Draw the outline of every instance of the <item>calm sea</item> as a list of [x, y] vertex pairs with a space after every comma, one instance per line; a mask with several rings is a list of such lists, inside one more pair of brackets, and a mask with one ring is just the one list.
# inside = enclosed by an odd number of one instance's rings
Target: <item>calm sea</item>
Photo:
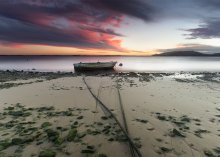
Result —
[[[83, 62], [112, 61], [116, 61], [118, 62], [115, 68], [115, 70], [123, 72], [178, 72], [183, 71], [190, 72], [194, 71], [196, 72], [201, 71], [201, 72], [205, 71], [220, 72], [220, 57], [126, 57], [122, 56], [118, 57], [119, 56], [113, 57], [96, 57], [98, 56], [93, 57], [83, 56], [85, 57], [79, 56], [18, 56], [20, 57], [14, 56], [0, 56], [0, 70], [32, 70], [48, 72], [49, 71], [55, 72], [56, 71], [63, 71], [67, 72], [71, 71], [74, 72], [73, 63]], [[119, 63], [122, 63], [124, 65], [122, 67], [118, 66]]]

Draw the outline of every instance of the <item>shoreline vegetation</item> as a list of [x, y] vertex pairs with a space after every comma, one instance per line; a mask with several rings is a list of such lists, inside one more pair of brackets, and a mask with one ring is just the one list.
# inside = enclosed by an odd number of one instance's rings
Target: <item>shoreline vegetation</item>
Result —
[[121, 124], [124, 118], [122, 114], [120, 105], [123, 104], [124, 115], [126, 118], [129, 135], [134, 145], [141, 153], [143, 157], [148, 156], [156, 157], [165, 156], [201, 156], [216, 157], [220, 156], [220, 98], [219, 94], [220, 76], [220, 72], [207, 72], [153, 73], [139, 73], [129, 72], [123, 73], [109, 72], [91, 73], [83, 74], [68, 72], [60, 72], [12, 71], [0, 71], [0, 157], [24, 157], [28, 156], [45, 157], [65, 157], [69, 156], [84, 157], [124, 157], [131, 156], [127, 137], [117, 124], [112, 116], [105, 112], [99, 102], [90, 93], [83, 79], [88, 83], [90, 89], [99, 100], [104, 103]]

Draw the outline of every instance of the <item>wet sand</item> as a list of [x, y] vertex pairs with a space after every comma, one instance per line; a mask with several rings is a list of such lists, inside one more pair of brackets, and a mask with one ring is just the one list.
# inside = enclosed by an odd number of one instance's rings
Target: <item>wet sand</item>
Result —
[[[80, 75], [69, 73], [43, 73], [9, 72], [1, 71], [0, 88], [0, 156], [44, 156], [46, 155], [63, 157], [68, 156], [85, 157], [83, 156], [103, 157], [107, 156], [116, 157], [127, 157], [131, 156], [128, 143], [126, 138], [115, 121], [104, 112], [98, 102], [94, 99], [83, 81], [84, 77], [93, 92], [112, 112], [123, 125], [123, 119], [120, 104], [124, 105], [123, 106], [130, 136], [133, 141], [144, 157], [149, 156], [153, 157], [166, 156], [184, 156], [188, 157], [203, 156], [212, 156], [216, 157], [220, 156], [220, 88], [220, 73], [165, 73], [161, 74], [135, 73], [85, 75]], [[121, 97], [121, 102], [119, 96], [119, 92]]]

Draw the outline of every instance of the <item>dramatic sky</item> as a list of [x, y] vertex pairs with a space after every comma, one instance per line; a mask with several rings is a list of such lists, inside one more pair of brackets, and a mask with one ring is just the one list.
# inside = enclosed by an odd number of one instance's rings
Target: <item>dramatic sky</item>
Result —
[[220, 52], [220, 0], [1, 0], [0, 5], [0, 54], [12, 55], [27, 54], [61, 54], [65, 55], [69, 54], [84, 55], [148, 55], [167, 51], [180, 50], [194, 50], [206, 53], [213, 53]]

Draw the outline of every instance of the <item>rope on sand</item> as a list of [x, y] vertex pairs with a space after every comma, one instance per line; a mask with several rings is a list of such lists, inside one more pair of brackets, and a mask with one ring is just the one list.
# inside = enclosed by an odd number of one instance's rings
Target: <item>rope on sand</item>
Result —
[[[136, 156], [135, 155], [136, 152], [136, 155], [139, 157], [142, 157], [142, 154], [141, 153], [135, 145], [129, 136], [126, 130], [124, 130], [124, 129], [118, 120], [115, 116], [105, 104], [91, 91], [91, 89], [85, 80], [85, 77], [83, 77], [83, 80], [88, 89], [90, 93], [99, 104], [109, 113], [110, 117], [112, 117], [118, 125], [122, 131], [123, 133], [126, 137], [131, 148], [132, 148], [131, 151], [132, 153], [133, 152], [132, 154], [132, 156]], [[135, 151], [134, 153], [133, 151]]]
[[[121, 96], [119, 89], [118, 78], [116, 82], [117, 82], [117, 89], [119, 100], [119, 102], [121, 110], [123, 120], [124, 124], [124, 127], [127, 134], [129, 135], [129, 132], [126, 119], [124, 110], [122, 101]], [[137, 156], [135, 155], [135, 151], [130, 143], [129, 142], [129, 146], [131, 154], [132, 157], [133, 157]]]

